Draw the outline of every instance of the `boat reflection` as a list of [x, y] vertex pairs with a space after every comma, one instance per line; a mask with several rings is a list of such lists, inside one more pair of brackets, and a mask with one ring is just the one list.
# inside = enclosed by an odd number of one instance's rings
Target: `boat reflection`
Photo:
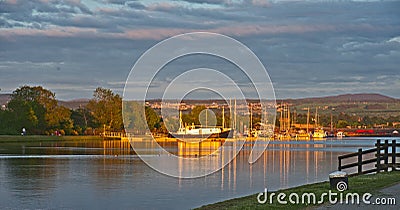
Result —
[[196, 143], [192, 142], [177, 141], [177, 145], [178, 149], [178, 153], [177, 155], [181, 157], [199, 157], [211, 155], [218, 155], [219, 153], [218, 149], [223, 145], [223, 142], [209, 141], [204, 141]]

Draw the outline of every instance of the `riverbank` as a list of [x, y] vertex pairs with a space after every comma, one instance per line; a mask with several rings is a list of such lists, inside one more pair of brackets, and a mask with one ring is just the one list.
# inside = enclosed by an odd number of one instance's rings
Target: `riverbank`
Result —
[[21, 142], [31, 142], [36, 141], [34, 142], [41, 141], [63, 141], [82, 140], [102, 140], [102, 138], [98, 136], [56, 136], [36, 135], [28, 135], [24, 136], [16, 135], [0, 135], [0, 143], [4, 143]]
[[[278, 203], [275, 195], [274, 201], [271, 205], [268, 200], [268, 202], [264, 204], [259, 204], [257, 200], [258, 194], [238, 198], [203, 206], [197, 209], [205, 210], [212, 209], [287, 209], [308, 209], [328, 204], [328, 197], [324, 196], [324, 203], [320, 204], [291, 204], [289, 201], [287, 205], [279, 204]], [[370, 193], [374, 195], [383, 189], [400, 183], [400, 174], [399, 170], [394, 172], [387, 172], [376, 174], [364, 175], [353, 177], [349, 177], [349, 190], [345, 193], [360, 193], [358, 194]], [[293, 188], [276, 191], [275, 194], [284, 193], [288, 195], [295, 193], [300, 194], [314, 192], [317, 198], [321, 198], [322, 193], [328, 193], [331, 189], [328, 181], [301, 186]], [[284, 199], [288, 202], [288, 196]], [[337, 192], [339, 191], [333, 190], [331, 192]], [[268, 192], [269, 195], [274, 192]]]

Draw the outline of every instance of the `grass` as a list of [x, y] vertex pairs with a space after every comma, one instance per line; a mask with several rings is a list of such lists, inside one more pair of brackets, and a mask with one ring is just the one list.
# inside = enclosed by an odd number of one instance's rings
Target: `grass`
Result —
[[0, 135], [0, 143], [4, 143], [21, 142], [25, 142], [44, 141], [62, 141], [81, 140], [102, 140], [102, 138], [98, 136], [55, 136], [35, 135], [29, 135], [25, 136], [13, 135]]
[[[257, 201], [257, 194], [229, 200], [213, 204], [203, 206], [197, 209], [205, 210], [210, 209], [308, 209], [323, 204], [291, 204], [289, 201], [287, 205], [279, 204], [276, 199], [276, 195], [282, 192], [287, 195], [285, 200], [288, 200], [288, 196], [292, 193], [296, 193], [301, 196], [304, 193], [314, 192], [318, 202], [322, 193], [328, 193], [330, 189], [329, 182], [326, 182], [311, 184], [288, 189], [277, 191], [272, 204], [269, 203], [269, 199], [265, 204], [259, 204]], [[343, 196], [344, 198], [346, 193], [359, 193], [361, 197], [362, 194], [367, 192], [372, 194], [376, 193], [381, 189], [400, 183], [400, 171], [395, 171], [393, 172], [387, 172], [376, 174], [364, 175], [352, 177], [349, 177], [349, 190], [343, 192]], [[328, 203], [328, 197], [325, 195], [324, 203]], [[333, 190], [332, 192], [337, 192], [339, 191]], [[269, 196], [272, 192], [268, 192]]]

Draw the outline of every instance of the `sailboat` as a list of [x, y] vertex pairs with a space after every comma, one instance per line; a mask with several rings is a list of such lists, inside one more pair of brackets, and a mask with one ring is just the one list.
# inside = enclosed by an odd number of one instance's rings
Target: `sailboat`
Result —
[[323, 127], [318, 127], [318, 108], [316, 108], [315, 123], [315, 129], [312, 136], [314, 140], [321, 140], [326, 139], [327, 135], [328, 134], [324, 131]]
[[296, 134], [295, 139], [298, 140], [310, 140], [311, 136], [311, 134], [309, 132], [309, 124], [310, 112], [310, 108], [308, 107], [304, 109], [307, 110], [307, 125], [306, 130], [299, 130]]

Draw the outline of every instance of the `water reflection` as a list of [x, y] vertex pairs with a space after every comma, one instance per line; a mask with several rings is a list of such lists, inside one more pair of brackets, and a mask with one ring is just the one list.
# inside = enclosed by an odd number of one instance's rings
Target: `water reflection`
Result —
[[218, 150], [223, 144], [223, 142], [219, 141], [205, 141], [196, 143], [186, 142], [178, 141], [180, 142], [177, 142], [178, 151], [177, 155], [181, 157], [191, 157], [191, 158], [195, 157], [199, 157], [211, 155], [218, 155]]
[[[349, 152], [355, 152], [359, 147], [368, 148], [374, 144], [375, 139], [360, 139], [354, 140], [315, 142], [271, 142], [262, 157], [252, 165], [248, 165], [248, 160], [253, 143], [245, 143], [242, 149], [236, 158], [221, 170], [206, 177], [195, 179], [179, 179], [166, 176], [156, 172], [143, 163], [135, 154], [128, 142], [114, 141], [94, 141], [46, 142], [18, 143], [3, 145], [0, 151], [0, 208], [46, 208], [94, 208], [105, 209], [109, 208], [128, 209], [161, 208], [174, 209], [191, 208], [205, 204], [262, 191], [266, 185], [271, 190], [290, 187], [313, 182], [327, 180], [328, 174], [337, 168], [337, 156]], [[218, 153], [213, 155], [222, 158], [232, 158], [238, 145], [236, 142], [227, 142], [223, 146], [222, 142], [207, 142], [195, 145], [182, 142], [159, 142], [162, 146], [177, 155], [185, 157], [192, 157], [210, 154], [218, 148], [224, 148]], [[185, 170], [190, 169], [191, 165], [182, 165], [176, 170]]]

